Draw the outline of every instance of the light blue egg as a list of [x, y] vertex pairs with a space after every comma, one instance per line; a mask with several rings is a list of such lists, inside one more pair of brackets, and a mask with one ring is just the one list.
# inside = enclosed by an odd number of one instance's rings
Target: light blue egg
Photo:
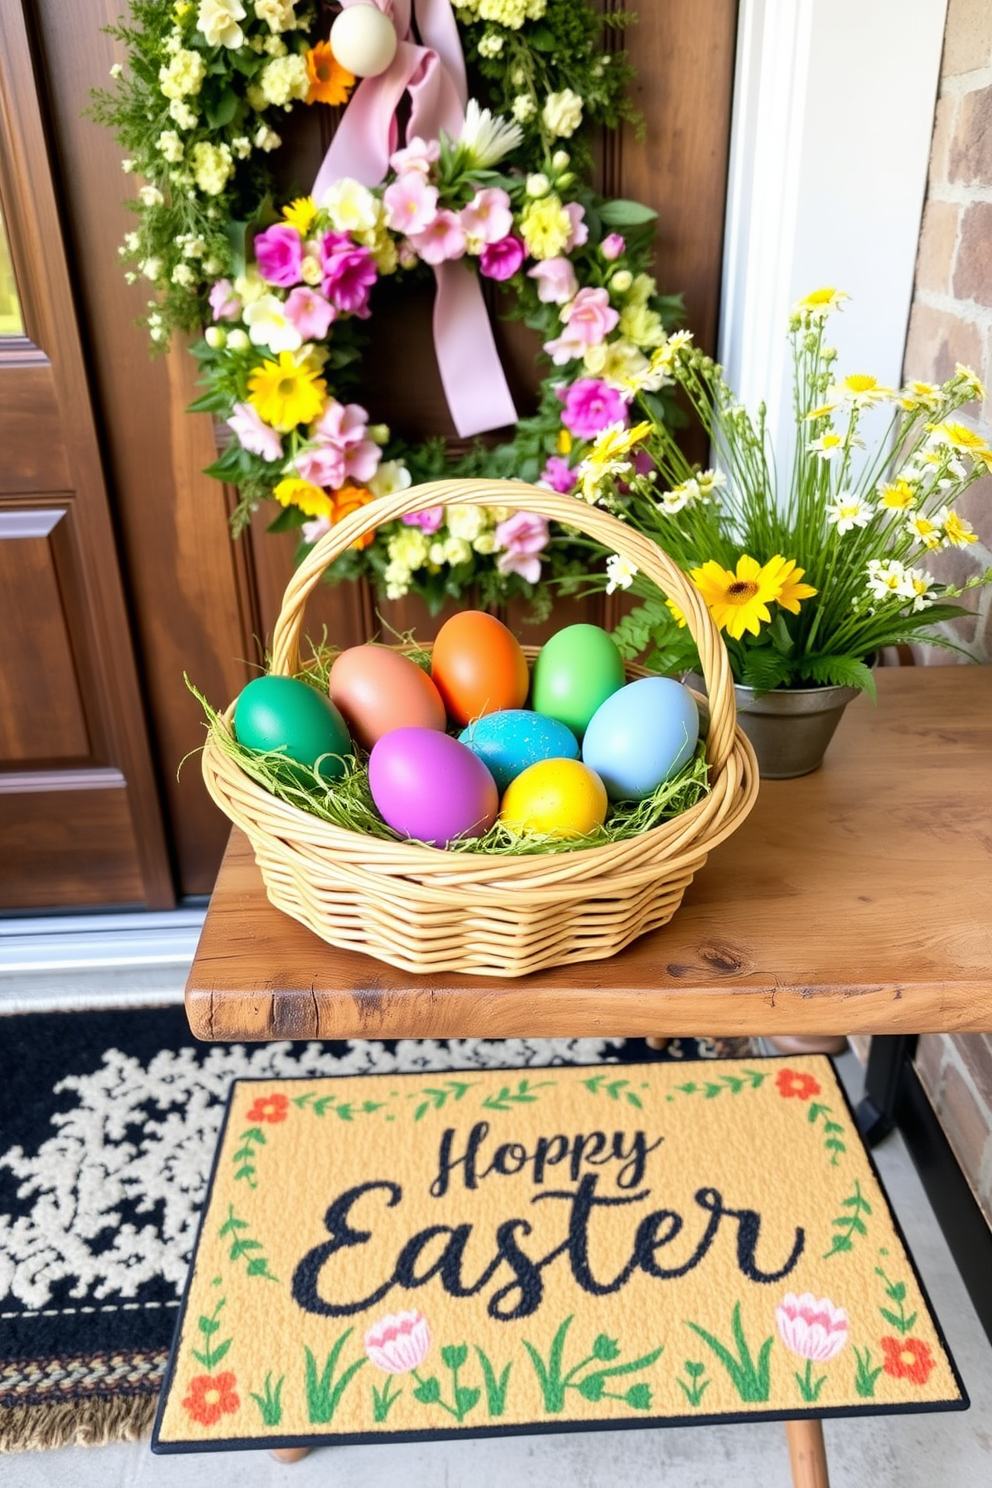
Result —
[[576, 759], [579, 755], [579, 747], [574, 733], [563, 723], [530, 710], [512, 709], [485, 715], [472, 723], [459, 735], [459, 740], [479, 756], [489, 769], [502, 795], [512, 780], [530, 766], [541, 761], [558, 758]]
[[611, 800], [639, 800], [651, 795], [659, 785], [673, 777], [692, 757], [699, 738], [699, 715], [695, 699], [686, 687], [671, 678], [646, 677], [625, 685], [602, 703], [590, 721], [583, 740], [582, 761], [601, 777]]

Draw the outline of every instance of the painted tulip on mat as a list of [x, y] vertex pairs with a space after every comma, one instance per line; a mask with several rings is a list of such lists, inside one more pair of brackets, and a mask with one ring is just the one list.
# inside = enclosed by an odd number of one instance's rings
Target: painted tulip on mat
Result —
[[848, 1335], [848, 1318], [845, 1309], [836, 1307], [827, 1299], [816, 1300], [810, 1292], [798, 1297], [790, 1291], [776, 1309], [776, 1319], [780, 1336], [788, 1348], [801, 1357], [819, 1363], [826, 1363], [837, 1355], [846, 1343]]
[[429, 1326], [423, 1315], [417, 1309], [384, 1316], [365, 1333], [364, 1343], [366, 1354], [375, 1365], [390, 1374], [408, 1373], [421, 1365], [429, 1352], [431, 1341]]

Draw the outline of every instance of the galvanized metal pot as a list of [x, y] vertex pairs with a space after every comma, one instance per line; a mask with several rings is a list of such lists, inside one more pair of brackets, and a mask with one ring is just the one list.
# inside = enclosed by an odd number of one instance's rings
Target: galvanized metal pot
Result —
[[[822, 764], [825, 753], [847, 705], [858, 696], [859, 689], [849, 686], [823, 686], [808, 688], [782, 688], [758, 694], [754, 688], [735, 683], [738, 724], [751, 742], [757, 756], [760, 777], [766, 779], [786, 779], [810, 773]], [[690, 676], [685, 679], [693, 687], [700, 688], [701, 678]]]

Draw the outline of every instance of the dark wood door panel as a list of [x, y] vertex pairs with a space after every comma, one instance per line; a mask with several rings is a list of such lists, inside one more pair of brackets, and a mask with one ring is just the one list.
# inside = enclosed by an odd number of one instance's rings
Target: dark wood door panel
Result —
[[118, 770], [0, 775], [0, 905], [7, 909], [32, 909], [53, 906], [111, 906], [141, 903], [145, 895], [126, 784]]
[[[0, 493], [43, 492], [65, 489], [70, 483], [61, 419], [55, 392], [53, 369], [45, 356], [25, 341], [23, 350], [5, 350], [2, 357], [3, 377], [0, 399]], [[29, 428], [31, 437], [24, 437]]]

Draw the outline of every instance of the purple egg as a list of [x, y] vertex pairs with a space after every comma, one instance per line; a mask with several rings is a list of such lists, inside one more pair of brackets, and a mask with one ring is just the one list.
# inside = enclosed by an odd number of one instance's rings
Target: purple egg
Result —
[[431, 729], [408, 727], [391, 731], [376, 742], [369, 758], [369, 784], [375, 804], [388, 826], [405, 835], [443, 848], [458, 837], [482, 835], [495, 821], [499, 807], [499, 796], [493, 776], [477, 755], [454, 738]]

